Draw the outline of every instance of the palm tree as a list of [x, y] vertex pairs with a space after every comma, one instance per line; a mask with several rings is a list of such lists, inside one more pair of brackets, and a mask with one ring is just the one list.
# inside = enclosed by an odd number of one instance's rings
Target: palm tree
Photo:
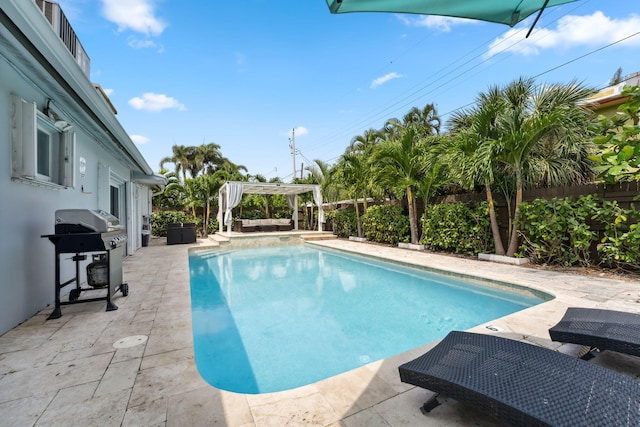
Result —
[[320, 185], [321, 191], [323, 198], [326, 202], [331, 203], [338, 201], [340, 190], [339, 184], [334, 175], [334, 168], [326, 162], [318, 159], [313, 159], [314, 164], [310, 165], [305, 168], [310, 174], [316, 184]]
[[193, 177], [195, 177], [201, 172], [211, 174], [215, 172], [225, 161], [229, 160], [223, 157], [220, 151], [221, 146], [213, 142], [196, 147], [193, 160], [190, 171]]
[[[545, 85], [537, 89], [531, 79], [519, 79], [507, 86], [504, 90], [507, 107], [499, 117], [498, 126], [501, 131], [501, 137], [496, 141], [497, 149], [497, 160], [515, 175], [516, 193], [512, 229], [506, 256], [514, 256], [518, 246], [518, 228], [519, 206], [522, 202], [525, 182], [525, 174], [529, 168], [533, 155], [544, 141], [551, 142], [559, 146], [565, 145], [572, 146], [590, 144], [586, 132], [590, 114], [586, 108], [580, 107], [578, 103], [586, 98], [593, 91], [574, 81], [564, 85]], [[555, 169], [564, 176], [554, 178], [559, 181], [574, 174], [576, 169], [581, 169], [588, 160], [585, 155], [584, 159], [577, 159], [573, 168]]]
[[[502, 88], [492, 87], [487, 93], [479, 95], [477, 107], [467, 114], [461, 113], [452, 121], [452, 131], [461, 145], [475, 146], [467, 164], [471, 166], [467, 182], [483, 182], [489, 203], [496, 253], [500, 255], [504, 251], [497, 228], [491, 190], [496, 174], [500, 171], [513, 176], [515, 191], [515, 203], [510, 223], [509, 244], [505, 255], [513, 257], [518, 245], [518, 227], [519, 207], [521, 203], [525, 186], [539, 185], [543, 182], [550, 185], [572, 182], [587, 176], [589, 144], [587, 131], [589, 119], [589, 112], [577, 104], [592, 92], [575, 81], [565, 85], [548, 85], [537, 87], [532, 79], [520, 78]], [[468, 129], [459, 129], [465, 123], [471, 123]]]
[[440, 134], [441, 120], [437, 113], [436, 107], [431, 103], [426, 105], [421, 109], [415, 107], [411, 108], [410, 111], [403, 116], [403, 123], [405, 127], [410, 125], [415, 126], [419, 136], [424, 136], [436, 134]]
[[336, 173], [337, 179], [342, 182], [354, 203], [356, 217], [358, 237], [364, 237], [360, 217], [360, 212], [358, 199], [364, 194], [368, 179], [368, 166], [363, 156], [350, 153], [347, 151], [341, 157], [338, 162]]
[[203, 218], [203, 232], [204, 236], [208, 235], [208, 230], [211, 214], [211, 207], [212, 203], [216, 198], [220, 189], [226, 180], [226, 171], [219, 170], [211, 174], [204, 174], [196, 178], [200, 189], [204, 207]]
[[485, 93], [480, 94], [476, 100], [476, 106], [469, 110], [456, 112], [450, 121], [449, 126], [452, 136], [449, 152], [449, 161], [450, 169], [461, 186], [468, 190], [472, 190], [478, 184], [483, 186], [487, 199], [495, 253], [503, 256], [505, 252], [498, 225], [492, 188], [495, 179], [496, 167], [492, 146], [489, 142], [499, 138], [499, 132], [496, 125], [497, 116], [503, 107], [500, 89], [495, 85]]
[[183, 145], [172, 145], [172, 156], [161, 159], [159, 165], [161, 169], [164, 168], [165, 163], [173, 163], [175, 166], [175, 171], [176, 175], [182, 174], [182, 181], [185, 182], [186, 180], [186, 172], [189, 168], [189, 156], [190, 148]]
[[413, 125], [402, 131], [400, 138], [390, 139], [379, 145], [375, 153], [375, 161], [379, 162], [380, 168], [377, 174], [377, 181], [384, 185], [393, 187], [397, 195], [402, 196], [406, 195], [409, 213], [411, 243], [419, 244], [418, 227], [414, 202], [415, 190], [425, 170], [425, 166], [423, 157], [424, 147], [416, 137], [416, 131]]

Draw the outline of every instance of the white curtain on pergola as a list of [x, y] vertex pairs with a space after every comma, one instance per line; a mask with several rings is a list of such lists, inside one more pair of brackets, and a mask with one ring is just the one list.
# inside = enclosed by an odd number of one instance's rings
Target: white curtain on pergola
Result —
[[233, 224], [232, 209], [240, 203], [243, 194], [282, 194], [286, 196], [289, 206], [293, 211], [294, 229], [298, 230], [298, 203], [297, 199], [298, 195], [303, 193], [312, 192], [314, 201], [318, 208], [318, 231], [322, 231], [322, 226], [325, 222], [321, 190], [319, 185], [307, 184], [266, 183], [254, 182], [228, 181], [219, 189], [219, 207], [217, 215], [217, 219], [219, 224], [219, 231], [222, 232], [225, 224], [227, 227], [227, 232], [230, 232]]

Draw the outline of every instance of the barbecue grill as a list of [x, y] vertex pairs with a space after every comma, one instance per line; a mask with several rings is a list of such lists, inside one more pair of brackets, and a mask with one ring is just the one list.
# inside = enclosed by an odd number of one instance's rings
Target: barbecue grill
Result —
[[[40, 236], [50, 240], [55, 246], [55, 307], [48, 319], [55, 319], [61, 317], [60, 305], [89, 302], [93, 301], [106, 300], [106, 312], [119, 309], [110, 299], [119, 289], [124, 297], [128, 295], [128, 284], [123, 283], [122, 262], [124, 244], [128, 241], [125, 229], [118, 218], [102, 210], [76, 209], [56, 210], [55, 217], [55, 234]], [[60, 258], [61, 254], [75, 254], [70, 258], [75, 264], [75, 277], [63, 282], [60, 278]], [[87, 260], [87, 253], [93, 253], [93, 262], [87, 266], [87, 282], [92, 287], [82, 289], [80, 277], [80, 263]], [[106, 285], [106, 296], [79, 299], [82, 292], [96, 289]], [[62, 288], [74, 282], [76, 287], [70, 291], [68, 301], [61, 301], [60, 296]]]

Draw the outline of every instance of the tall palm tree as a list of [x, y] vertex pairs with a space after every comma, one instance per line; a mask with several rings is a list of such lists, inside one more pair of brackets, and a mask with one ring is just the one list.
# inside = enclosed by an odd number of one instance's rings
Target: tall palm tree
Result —
[[161, 158], [159, 165], [161, 169], [162, 169], [166, 163], [173, 163], [175, 167], [175, 171], [176, 175], [182, 175], [182, 181], [185, 182], [186, 180], [186, 173], [189, 168], [190, 161], [189, 158], [190, 148], [183, 145], [172, 145], [172, 156]]
[[499, 255], [504, 255], [505, 251], [498, 224], [492, 188], [494, 182], [496, 170], [496, 163], [490, 142], [498, 138], [500, 134], [496, 126], [498, 114], [503, 108], [502, 98], [499, 87], [493, 86], [486, 92], [479, 95], [476, 100], [476, 105], [469, 110], [457, 111], [449, 122], [450, 131], [453, 137], [449, 149], [449, 163], [451, 172], [464, 189], [471, 190], [477, 185], [481, 185], [484, 189], [487, 200], [495, 253]]
[[310, 174], [316, 184], [320, 185], [321, 192], [324, 200], [330, 203], [335, 202], [338, 200], [340, 189], [337, 180], [334, 179], [334, 175], [332, 172], [332, 166], [326, 162], [318, 159], [313, 159], [314, 164], [310, 165], [305, 168]]
[[[539, 185], [543, 182], [550, 186], [573, 181], [588, 174], [588, 164], [589, 140], [587, 131], [590, 113], [578, 104], [592, 92], [575, 81], [565, 85], [546, 85], [537, 87], [532, 79], [520, 78], [501, 88], [496, 86], [478, 97], [477, 106], [468, 114], [460, 114], [452, 121], [452, 131], [461, 145], [476, 145], [473, 154], [469, 158], [472, 174], [466, 177], [476, 182], [483, 181], [488, 199], [497, 254], [504, 253], [493, 210], [491, 190], [496, 175], [499, 171], [513, 176], [515, 191], [515, 203], [510, 223], [509, 242], [505, 255], [513, 257], [518, 245], [518, 224], [519, 210], [525, 186]], [[471, 124], [467, 129], [460, 129], [464, 123]]]
[[360, 217], [360, 212], [358, 199], [364, 194], [368, 179], [368, 166], [363, 156], [351, 153], [347, 150], [339, 159], [337, 167], [336, 176], [342, 183], [346, 189], [354, 203], [356, 218], [358, 237], [364, 237]]
[[196, 147], [192, 165], [190, 171], [193, 177], [196, 177], [200, 172], [212, 174], [227, 160], [222, 154], [220, 150], [221, 146], [213, 142]]
[[[496, 141], [497, 149], [497, 160], [515, 175], [516, 193], [512, 229], [506, 256], [514, 256], [518, 246], [518, 228], [519, 206], [522, 202], [525, 183], [525, 174], [529, 168], [533, 155], [543, 142], [549, 141], [561, 147], [565, 145], [590, 145], [586, 132], [591, 112], [577, 104], [593, 92], [592, 90], [575, 81], [564, 85], [545, 85], [537, 88], [531, 79], [518, 79], [503, 89], [508, 108], [499, 116], [498, 125], [501, 131], [501, 137]], [[557, 169], [557, 173], [563, 173], [567, 178], [574, 173], [576, 169], [581, 169], [588, 160], [585, 155], [584, 159], [575, 159], [574, 168]]]
[[403, 123], [405, 127], [410, 125], [415, 126], [419, 136], [424, 136], [436, 134], [440, 134], [441, 120], [437, 113], [437, 108], [431, 103], [426, 105], [421, 109], [415, 107], [411, 108], [403, 117]]
[[413, 125], [402, 131], [400, 138], [390, 139], [379, 145], [375, 153], [375, 159], [381, 166], [377, 174], [377, 181], [384, 185], [392, 186], [398, 195], [407, 197], [410, 225], [411, 243], [419, 244], [418, 227], [414, 202], [415, 190], [425, 170], [424, 159], [422, 155], [424, 147], [416, 137], [416, 131]]

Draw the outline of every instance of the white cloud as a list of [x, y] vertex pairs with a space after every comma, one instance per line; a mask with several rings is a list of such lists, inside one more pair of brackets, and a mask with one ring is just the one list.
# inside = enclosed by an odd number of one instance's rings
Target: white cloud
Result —
[[114, 92], [114, 90], [112, 89], [108, 89], [104, 88], [102, 89], [104, 93], [108, 96], [111, 96]]
[[415, 16], [411, 15], [396, 15], [399, 20], [408, 26], [419, 27], [424, 27], [443, 32], [449, 32], [452, 26], [459, 25], [464, 25], [475, 24], [478, 22], [476, 21], [468, 19], [449, 17], [432, 15], [421, 15]]
[[176, 100], [175, 98], [169, 97], [164, 94], [149, 93], [145, 93], [140, 97], [134, 97], [127, 102], [134, 108], [140, 110], [144, 110], [154, 112], [163, 111], [161, 110], [169, 109], [186, 110], [185, 106]]
[[128, 45], [133, 48], [136, 49], [154, 48], [156, 47], [156, 43], [152, 40], [148, 39], [144, 39], [144, 40], [133, 37], [131, 37], [128, 42]]
[[154, 8], [156, 0], [102, 0], [102, 12], [105, 18], [113, 22], [118, 25], [119, 31], [130, 30], [148, 35], [158, 36], [163, 32], [167, 25], [162, 19], [156, 16]]
[[145, 144], [151, 140], [147, 137], [141, 135], [137, 135], [133, 134], [135, 135], [130, 135], [131, 140], [136, 144], [141, 145]]
[[373, 80], [370, 86], [373, 89], [394, 79], [400, 78], [404, 77], [404, 76], [395, 72], [392, 72], [380, 77]]
[[[637, 32], [640, 27], [640, 16], [634, 14], [622, 19], [618, 19], [607, 17], [599, 10], [590, 15], [580, 16], [569, 15], [562, 17], [558, 22], [557, 29], [549, 29], [543, 28], [535, 29], [529, 38], [524, 38], [525, 31], [521, 28], [510, 30], [492, 42], [484, 56], [490, 57], [503, 52], [510, 52], [526, 56], [539, 54], [542, 50], [555, 48], [566, 49], [578, 46], [599, 47], [620, 40]], [[621, 42], [620, 45], [628, 45], [640, 46], [640, 38], [631, 38], [627, 41]]]
[[236, 52], [234, 55], [235, 56], [236, 64], [239, 65], [244, 65], [246, 61], [246, 56], [245, 54], [240, 52]]
[[301, 136], [306, 135], [309, 133], [308, 129], [303, 126], [297, 126], [299, 127], [295, 127], [295, 130], [296, 136]]

